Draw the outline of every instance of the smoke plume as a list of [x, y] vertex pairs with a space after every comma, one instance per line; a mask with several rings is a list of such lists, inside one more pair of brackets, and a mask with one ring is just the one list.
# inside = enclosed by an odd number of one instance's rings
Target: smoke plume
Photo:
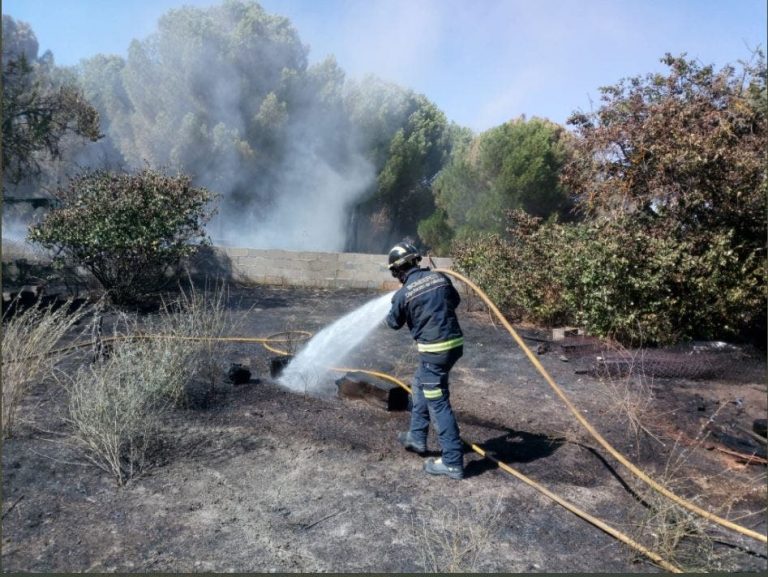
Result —
[[134, 168], [146, 165], [175, 169], [191, 174], [197, 184], [220, 194], [219, 213], [209, 225], [209, 232], [215, 243], [260, 248], [332, 251], [344, 250], [348, 207], [370, 192], [375, 182], [375, 168], [360, 150], [358, 131], [345, 109], [345, 76], [332, 58], [308, 67], [306, 48], [287, 19], [268, 14], [255, 2], [235, 0], [204, 10], [187, 7], [169, 12], [159, 20], [157, 32], [144, 40], [132, 42], [127, 59], [98, 56], [84, 62], [79, 69], [83, 85], [100, 112], [108, 139], [87, 151], [88, 158], [109, 157], [109, 162]]

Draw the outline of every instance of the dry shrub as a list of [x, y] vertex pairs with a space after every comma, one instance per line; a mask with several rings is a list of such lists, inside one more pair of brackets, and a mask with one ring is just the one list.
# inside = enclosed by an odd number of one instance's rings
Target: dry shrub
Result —
[[500, 530], [503, 507], [501, 496], [493, 502], [473, 502], [471, 512], [462, 511], [457, 505], [451, 505], [444, 501], [437, 507], [427, 505], [420, 508], [413, 514], [411, 526], [411, 539], [421, 559], [421, 563], [425, 572], [450, 573], [460, 572], [467, 573], [475, 571], [479, 561], [485, 552], [493, 535]]
[[12, 437], [16, 423], [20, 404], [32, 386], [45, 380], [51, 376], [54, 368], [61, 357], [52, 354], [57, 344], [70, 329], [88, 313], [87, 306], [70, 312], [71, 299], [58, 308], [39, 305], [28, 308], [8, 318], [3, 318], [2, 357], [2, 432], [4, 437]]
[[[690, 512], [644, 484], [636, 489], [642, 508], [635, 524], [630, 527], [630, 533], [650, 549], [687, 572], [737, 571], [743, 567], [743, 549], [737, 546], [728, 548], [718, 547], [719, 539], [709, 523], [701, 517]], [[704, 473], [698, 471], [692, 460], [692, 454], [696, 451], [701, 451], [709, 437], [708, 424], [716, 418], [716, 411], [705, 424], [701, 426], [692, 443], [681, 446], [678, 439], [671, 448], [670, 453], [662, 469], [653, 476], [659, 483], [674, 493], [681, 495], [698, 485], [697, 481], [703, 476], [711, 484], [717, 484], [718, 479], [724, 483], [733, 473], [726, 470], [719, 474], [708, 471]], [[715, 515], [732, 517], [729, 513], [734, 503], [747, 496], [745, 492], [731, 492], [725, 502], [715, 507], [707, 506]], [[697, 494], [687, 500], [702, 505], [705, 499], [705, 495]]]
[[[158, 318], [150, 322], [147, 329], [147, 333], [164, 336], [162, 340], [177, 350], [180, 343], [184, 343], [189, 350], [187, 360], [191, 370], [189, 377], [198, 377], [209, 383], [212, 392], [223, 373], [218, 361], [224, 343], [222, 339], [237, 332], [241, 319], [236, 319], [227, 306], [229, 293], [228, 288], [224, 283], [216, 284], [212, 290], [197, 289], [191, 282], [189, 288], [180, 290], [180, 295], [176, 301], [165, 304]], [[184, 402], [184, 383], [176, 384], [173, 390], [169, 390], [169, 394], [178, 405]]]
[[113, 476], [119, 485], [123, 485], [146, 469], [149, 453], [159, 442], [160, 426], [164, 413], [185, 402], [185, 385], [200, 374], [214, 380], [216, 349], [222, 344], [214, 339], [230, 330], [224, 287], [220, 285], [211, 295], [193, 289], [182, 293], [177, 301], [166, 305], [158, 316], [148, 320], [142, 328], [137, 318], [123, 315], [115, 326], [112, 344], [109, 354], [91, 365], [81, 367], [65, 384], [69, 394], [69, 417], [73, 440], [83, 449], [87, 459]]
[[[706, 572], [713, 570], [716, 557], [713, 539], [706, 533], [706, 522], [700, 517], [688, 511], [664, 496], [647, 487], [640, 487], [637, 492], [643, 504], [643, 513], [636, 525], [630, 529], [637, 540], [645, 543], [648, 548], [670, 562], [687, 571]], [[667, 469], [661, 476], [657, 476], [656, 480], [672, 491], [677, 492], [680, 481], [673, 469]], [[695, 497], [692, 501], [698, 501], [701, 497]]]
[[655, 398], [652, 388], [652, 380], [644, 373], [643, 362], [644, 349], [639, 349], [633, 353], [617, 344], [618, 357], [622, 359], [622, 371], [613, 372], [607, 371], [601, 376], [600, 381], [604, 388], [608, 404], [608, 412], [616, 415], [619, 421], [626, 424], [628, 431], [638, 443], [642, 432], [657, 441], [660, 440], [646, 428], [644, 423], [653, 408]]
[[[101, 363], [81, 367], [67, 385], [69, 396], [69, 417], [73, 438], [84, 450], [85, 455], [91, 462], [108, 472], [122, 485], [144, 469], [146, 455], [157, 435], [161, 415], [170, 404], [168, 397], [159, 393], [170, 385], [164, 374], [154, 369], [159, 363], [170, 369], [172, 366], [152, 341], [125, 341], [116, 346], [108, 359]], [[172, 380], [179, 380], [180, 373], [172, 374]]]

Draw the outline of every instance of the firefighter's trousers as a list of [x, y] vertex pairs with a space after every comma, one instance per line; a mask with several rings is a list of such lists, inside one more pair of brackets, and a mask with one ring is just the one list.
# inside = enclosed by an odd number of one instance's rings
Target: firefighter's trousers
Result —
[[442, 461], [449, 466], [463, 467], [463, 450], [458, 426], [450, 403], [449, 384], [449, 374], [456, 361], [464, 354], [461, 346], [437, 355], [420, 355], [420, 365], [415, 374], [412, 389], [412, 405], [410, 431], [411, 437], [416, 443], [426, 442], [430, 420], [434, 423], [442, 451]]

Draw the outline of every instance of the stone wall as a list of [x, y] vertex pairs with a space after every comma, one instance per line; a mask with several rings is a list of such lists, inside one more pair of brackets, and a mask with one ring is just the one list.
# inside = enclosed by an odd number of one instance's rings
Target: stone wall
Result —
[[[225, 247], [215, 247], [206, 258], [207, 263], [198, 263], [198, 274], [216, 267], [219, 273], [223, 270], [227, 270], [233, 279], [258, 284], [331, 288], [353, 288], [393, 290], [400, 286], [387, 269], [387, 255], [347, 253], [301, 252]], [[425, 258], [420, 264], [436, 268], [449, 268], [453, 262], [447, 258]]]

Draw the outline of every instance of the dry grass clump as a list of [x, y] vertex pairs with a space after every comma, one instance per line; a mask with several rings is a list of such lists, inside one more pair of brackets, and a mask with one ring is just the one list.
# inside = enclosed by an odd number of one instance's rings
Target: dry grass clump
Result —
[[[241, 319], [236, 319], [226, 305], [229, 294], [226, 284], [218, 284], [211, 290], [198, 290], [190, 283], [189, 290], [180, 290], [180, 295], [175, 302], [165, 303], [158, 318], [148, 324], [147, 334], [162, 335], [167, 343], [184, 342], [192, 346], [188, 361], [193, 369], [190, 377], [198, 377], [210, 384], [211, 391], [215, 387], [223, 373], [218, 361], [224, 343], [222, 339], [237, 332]], [[172, 397], [177, 404], [184, 401], [184, 383], [170, 391]]]
[[87, 459], [111, 474], [121, 486], [144, 469], [146, 456], [157, 437], [161, 416], [172, 403], [168, 394], [184, 379], [183, 355], [177, 350], [169, 352], [166, 347], [158, 347], [155, 340], [122, 341], [115, 346], [110, 356], [102, 362], [81, 367], [67, 383], [69, 398], [69, 416], [72, 438], [82, 448]]
[[[718, 547], [726, 543], [718, 538], [711, 525], [703, 518], [688, 511], [644, 484], [636, 490], [642, 507], [637, 523], [629, 529], [640, 541], [662, 557], [689, 572], [734, 571], [740, 567], [739, 556], [745, 551], [738, 546]], [[720, 475], [699, 472], [692, 461], [692, 452], [702, 449], [709, 436], [707, 424], [716, 418], [717, 411], [699, 430], [692, 442], [683, 447], [676, 440], [663, 467], [654, 478], [672, 492], [681, 495], [693, 487], [697, 487], [702, 476], [711, 484], [717, 482], [717, 477], [721, 475], [723, 483], [733, 473], [724, 470]], [[730, 515], [732, 506], [748, 494], [729, 491], [728, 498], [718, 507], [704, 506], [719, 516], [729, 517], [738, 522]], [[688, 500], [703, 506], [704, 495], [698, 494]]]
[[201, 375], [212, 381], [217, 377], [216, 355], [221, 343], [214, 340], [229, 331], [231, 326], [226, 306], [225, 290], [222, 285], [211, 294], [194, 290], [182, 293], [176, 302], [167, 304], [158, 316], [149, 320], [141, 327], [136, 317], [121, 316], [110, 341], [109, 354], [89, 365], [83, 366], [64, 383], [69, 395], [69, 420], [73, 438], [84, 451], [87, 459], [112, 475], [121, 486], [145, 470], [149, 453], [157, 444], [163, 415], [173, 407], [183, 405], [186, 398], [185, 385]]
[[647, 543], [648, 548], [666, 560], [688, 571], [708, 571], [711, 567], [709, 560], [712, 554], [712, 540], [706, 534], [702, 519], [679, 506], [667, 498], [653, 491], [645, 491], [641, 497], [646, 507], [644, 516], [640, 521], [636, 529], [637, 534]]
[[652, 379], [646, 375], [643, 369], [643, 357], [645, 352], [641, 349], [633, 354], [622, 348], [620, 356], [625, 359], [625, 370], [616, 374], [608, 373], [601, 375], [600, 382], [604, 388], [604, 393], [608, 402], [607, 413], [615, 416], [618, 421], [626, 425], [628, 434], [632, 437], [639, 446], [642, 437], [651, 438], [660, 443], [660, 439], [647, 428], [644, 423], [652, 413], [654, 407], [655, 397], [652, 386]]
[[412, 518], [410, 535], [413, 545], [417, 550], [424, 571], [442, 573], [470, 573], [477, 569], [478, 563], [489, 546], [492, 536], [500, 530], [503, 510], [502, 498], [498, 497], [494, 502], [473, 502], [472, 511], [468, 514], [456, 505], [451, 505], [443, 500], [438, 507], [427, 505], [417, 509]]
[[69, 312], [71, 300], [56, 308], [40, 305], [34, 306], [3, 319], [2, 352], [2, 433], [5, 438], [12, 437], [17, 421], [19, 407], [23, 399], [33, 385], [44, 381], [52, 375], [54, 368], [61, 358], [51, 354], [64, 335], [89, 312], [87, 307], [81, 307], [75, 311]]

